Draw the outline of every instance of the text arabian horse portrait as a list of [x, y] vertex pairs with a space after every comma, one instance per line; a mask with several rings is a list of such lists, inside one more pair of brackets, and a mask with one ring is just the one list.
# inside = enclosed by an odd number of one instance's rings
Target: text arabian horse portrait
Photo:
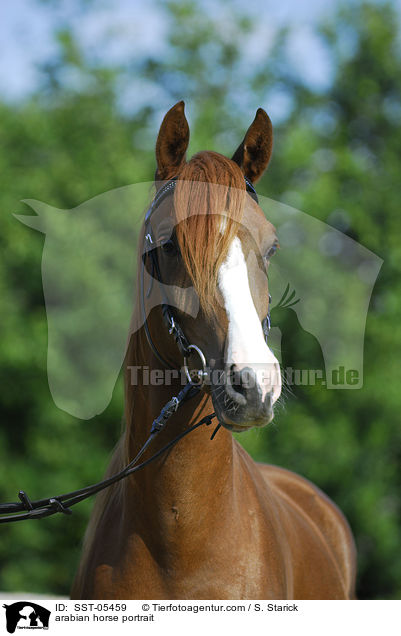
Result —
[[[283, 468], [255, 463], [231, 434], [265, 425], [272, 421], [274, 405], [281, 392], [280, 366], [266, 343], [269, 306], [267, 265], [278, 244], [275, 231], [259, 207], [253, 185], [267, 168], [272, 148], [272, 126], [267, 114], [261, 108], [231, 160], [213, 151], [202, 151], [185, 161], [190, 132], [181, 101], [165, 115], [156, 143], [156, 195], [143, 223], [138, 256], [138, 296], [125, 362], [125, 431], [113, 456], [107, 475], [121, 471], [142, 449], [156, 420], [159, 435], [150, 449], [144, 449], [142, 462], [148, 464], [98, 495], [85, 538], [82, 557], [72, 590], [72, 598], [119, 599], [345, 599], [354, 598], [355, 572], [355, 547], [349, 527], [340, 510], [311, 482]], [[146, 366], [150, 369], [181, 369], [185, 357], [189, 377], [192, 370], [202, 386], [184, 398], [181, 377], [160, 387], [131, 382], [130, 368]], [[196, 290], [199, 306], [196, 316], [178, 309], [177, 297], [192, 286]], [[207, 421], [213, 410], [220, 426], [214, 436], [211, 427], [193, 425]], [[163, 406], [167, 404], [168, 426], [163, 426]], [[202, 382], [207, 368], [211, 382]], [[174, 310], [169, 300], [168, 294], [174, 294]]]

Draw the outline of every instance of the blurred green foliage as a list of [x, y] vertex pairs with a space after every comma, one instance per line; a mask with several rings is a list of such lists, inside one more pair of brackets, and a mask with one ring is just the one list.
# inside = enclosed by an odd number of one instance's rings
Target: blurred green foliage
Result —
[[[160, 105], [151, 102], [129, 117], [118, 109], [118, 82], [129, 73], [163, 87], [172, 104], [184, 97], [188, 105], [192, 150], [213, 149], [231, 155], [259, 105], [269, 110], [269, 97], [283, 87], [292, 105], [290, 114], [275, 127], [274, 159], [257, 189], [263, 194], [299, 208], [338, 228], [382, 257], [385, 261], [373, 293], [366, 329], [363, 390], [353, 391], [330, 391], [320, 387], [297, 387], [268, 430], [245, 434], [239, 439], [257, 460], [279, 464], [307, 476], [333, 498], [347, 516], [357, 541], [359, 563], [358, 590], [359, 598], [398, 598], [401, 594], [400, 506], [401, 393], [399, 389], [399, 364], [395, 346], [401, 335], [401, 262], [400, 171], [401, 59], [397, 16], [391, 4], [358, 3], [344, 7], [330, 23], [322, 25], [319, 33], [333, 60], [335, 75], [330, 88], [312, 91], [283, 63], [287, 34], [281, 33], [268, 57], [251, 67], [242, 64], [242, 52], [256, 25], [248, 18], [229, 10], [229, 21], [214, 21], [193, 1], [162, 3], [170, 27], [168, 53], [162, 60], [156, 57], [133, 61], [128, 71], [90, 65], [68, 31], [59, 32], [60, 56], [44, 69], [46, 80], [38, 93], [17, 106], [0, 103], [1, 244], [0, 451], [0, 500], [14, 500], [17, 488], [25, 487], [33, 498], [74, 489], [99, 479], [120, 433], [123, 399], [121, 382], [117, 383], [112, 401], [103, 415], [83, 423], [56, 408], [49, 392], [46, 365], [47, 329], [41, 277], [41, 260], [44, 237], [15, 221], [10, 212], [28, 212], [20, 200], [29, 196], [61, 208], [71, 208], [101, 192], [137, 181], [150, 181], [154, 172], [154, 146]], [[79, 548], [92, 503], [86, 502], [76, 508], [73, 517], [59, 517], [1, 527], [0, 556], [0, 590], [67, 595], [79, 555]], [[67, 69], [78, 71], [82, 80], [79, 90], [63, 84], [63, 72]], [[309, 355], [295, 340], [294, 359]], [[227, 2], [219, 6], [227, 18]], [[345, 47], [344, 38], [353, 44]]]

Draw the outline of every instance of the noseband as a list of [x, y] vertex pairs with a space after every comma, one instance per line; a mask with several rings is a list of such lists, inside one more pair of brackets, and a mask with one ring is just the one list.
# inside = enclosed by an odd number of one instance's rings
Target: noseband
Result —
[[[183, 369], [189, 382], [194, 382], [194, 376], [191, 376], [188, 367], [188, 359], [193, 351], [198, 355], [202, 368], [194, 374], [198, 379], [196, 385], [201, 387], [207, 376], [207, 368], [206, 359], [202, 351], [195, 344], [190, 344], [178, 322], [175, 318], [162, 281], [160, 268], [157, 256], [156, 244], [151, 225], [151, 218], [154, 212], [166, 198], [174, 193], [178, 177], [176, 176], [164, 184], [156, 194], [145, 216], [144, 240], [146, 245], [142, 260], [140, 282], [140, 296], [142, 320], [148, 343], [153, 353], [160, 363], [167, 368], [172, 369], [177, 368], [170, 365], [158, 350], [152, 338], [147, 320], [145, 305], [144, 278], [145, 263], [146, 255], [149, 254], [152, 280], [156, 276], [159, 283], [162, 299], [162, 314], [164, 322], [169, 334], [173, 336], [180, 353], [184, 360]], [[269, 308], [268, 313], [261, 323], [266, 344], [270, 331], [270, 309], [271, 297], [269, 293]], [[244, 176], [247, 191], [257, 204], [258, 196], [251, 182]]]

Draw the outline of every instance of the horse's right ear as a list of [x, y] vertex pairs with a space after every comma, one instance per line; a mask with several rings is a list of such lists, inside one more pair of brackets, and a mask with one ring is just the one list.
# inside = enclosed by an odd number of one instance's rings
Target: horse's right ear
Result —
[[156, 180], [165, 180], [171, 178], [176, 175], [182, 165], [185, 161], [185, 156], [189, 141], [189, 127], [184, 112], [184, 101], [180, 101], [167, 112], [160, 127], [156, 145], [156, 157], [157, 163]]

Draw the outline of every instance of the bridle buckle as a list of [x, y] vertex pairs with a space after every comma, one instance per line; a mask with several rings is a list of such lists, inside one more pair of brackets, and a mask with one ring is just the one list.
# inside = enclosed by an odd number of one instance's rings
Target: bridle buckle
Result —
[[176, 327], [175, 322], [173, 316], [170, 316], [170, 326], [168, 330], [170, 335], [174, 334], [176, 330]]

